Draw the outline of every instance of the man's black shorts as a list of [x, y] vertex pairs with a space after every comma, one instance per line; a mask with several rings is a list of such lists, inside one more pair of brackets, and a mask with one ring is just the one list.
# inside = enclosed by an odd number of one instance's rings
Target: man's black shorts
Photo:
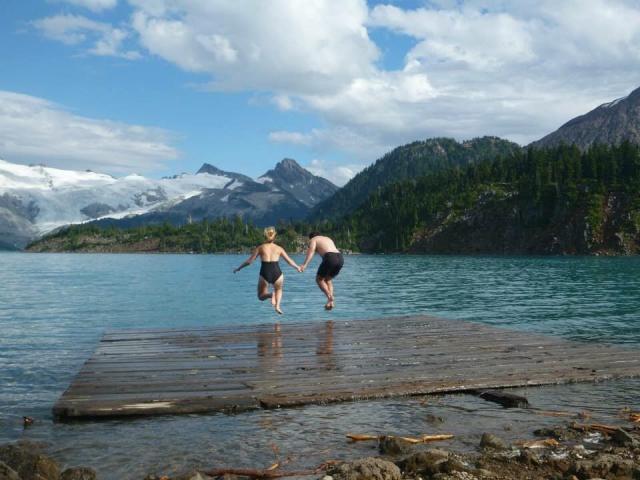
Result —
[[338, 252], [329, 252], [324, 255], [323, 260], [319, 267], [317, 272], [317, 276], [324, 278], [333, 278], [337, 276], [342, 268], [344, 263], [343, 255]]

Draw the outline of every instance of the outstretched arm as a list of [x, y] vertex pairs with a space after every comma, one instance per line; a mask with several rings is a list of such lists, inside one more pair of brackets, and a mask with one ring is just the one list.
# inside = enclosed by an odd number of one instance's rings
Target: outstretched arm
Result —
[[316, 250], [316, 242], [313, 238], [309, 243], [309, 245], [306, 257], [304, 262], [301, 267], [302, 271], [304, 271], [310, 262], [314, 255]]
[[258, 246], [253, 252], [251, 256], [246, 260], [238, 267], [232, 272], [235, 273], [248, 266], [256, 259], [259, 253], [259, 248]]
[[282, 249], [281, 254], [281, 255], [287, 263], [295, 269], [300, 272], [302, 271], [301, 267], [297, 265], [295, 261], [290, 258], [284, 249]]

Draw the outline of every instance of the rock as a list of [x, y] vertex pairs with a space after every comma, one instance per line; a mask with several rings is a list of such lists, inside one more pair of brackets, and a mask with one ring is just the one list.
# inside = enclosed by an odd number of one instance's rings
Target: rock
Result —
[[475, 473], [477, 477], [484, 480], [485, 479], [491, 479], [495, 477], [496, 476], [493, 472], [486, 469], [477, 469]]
[[328, 475], [326, 475], [320, 480], [334, 480], [332, 476]]
[[418, 452], [397, 463], [404, 472], [420, 474], [433, 475], [443, 471], [443, 465], [449, 457], [449, 453], [445, 451], [436, 449], [432, 449], [424, 452]]
[[636, 441], [627, 431], [622, 428], [618, 428], [618, 429], [614, 431], [611, 435], [611, 439], [614, 444], [621, 446], [628, 446], [635, 445]]
[[497, 390], [485, 390], [478, 393], [478, 396], [485, 400], [497, 403], [506, 408], [529, 408], [529, 402], [525, 397]]
[[4, 462], [0, 462], [0, 480], [21, 480], [19, 476], [15, 470], [14, 470], [5, 463]]
[[507, 444], [501, 439], [495, 435], [490, 433], [484, 432], [481, 438], [480, 445], [481, 449], [505, 450], [509, 448]]
[[425, 419], [428, 423], [433, 425], [438, 424], [444, 423], [444, 419], [442, 417], [431, 414], [427, 414]]
[[378, 458], [369, 457], [351, 462], [341, 464], [333, 468], [327, 472], [335, 480], [401, 480], [401, 474], [400, 469], [394, 463]]
[[0, 446], [0, 461], [5, 463], [16, 472], [24, 480], [58, 480], [60, 476], [60, 469], [57, 462], [41, 454], [39, 446], [35, 444], [27, 442], [22, 442], [17, 444], [9, 444]]
[[206, 475], [200, 472], [196, 471], [193, 471], [182, 475], [180, 475], [173, 480], [208, 480], [212, 478], [212, 477]]
[[409, 453], [411, 450], [410, 446], [407, 442], [396, 437], [389, 437], [385, 436], [380, 439], [379, 444], [379, 452], [384, 455], [399, 455]]
[[79, 467], [74, 468], [69, 468], [63, 471], [60, 477], [60, 480], [96, 480], [97, 478], [96, 472], [92, 468]]
[[457, 471], [450, 473], [443, 473], [437, 474], [432, 477], [433, 480], [479, 480], [476, 476], [472, 474], [467, 472], [462, 472]]
[[633, 472], [635, 468], [635, 463], [629, 459], [624, 459], [614, 455], [608, 454], [603, 454], [592, 460], [580, 460], [576, 462], [574, 466], [575, 474], [580, 478], [592, 479], [600, 477], [605, 478], [613, 477], [616, 478], [632, 478]]
[[522, 463], [532, 466], [537, 466], [541, 464], [539, 456], [535, 453], [530, 450], [521, 450], [518, 460]]
[[450, 457], [442, 463], [440, 468], [444, 473], [463, 472], [468, 472], [474, 469], [466, 465], [458, 459]]

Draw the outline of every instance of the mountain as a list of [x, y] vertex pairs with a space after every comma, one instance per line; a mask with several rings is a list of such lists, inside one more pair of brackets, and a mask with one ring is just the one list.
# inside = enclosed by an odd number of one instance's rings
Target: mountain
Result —
[[530, 149], [513, 155], [509, 158], [473, 164], [461, 169], [449, 169], [427, 175], [412, 181], [398, 182], [376, 191], [365, 203], [334, 225], [332, 234], [343, 247], [369, 252], [395, 252], [475, 254], [585, 254], [628, 255], [640, 253], [640, 146], [624, 141], [620, 146], [600, 146], [582, 152], [575, 146], [561, 146], [546, 150]]
[[[20, 249], [32, 240], [63, 225], [92, 221], [123, 226], [168, 222], [178, 224], [197, 219], [239, 215], [260, 224], [275, 223], [279, 220], [303, 218], [309, 211], [309, 196], [305, 193], [303, 184], [323, 184], [322, 180], [305, 171], [291, 159], [280, 168], [276, 165], [273, 183], [256, 181], [245, 175], [224, 171], [205, 163], [196, 174], [185, 173], [161, 179], [152, 179], [133, 174], [120, 178], [94, 172], [65, 170], [36, 165], [29, 166], [14, 164], [0, 160], [0, 249]], [[281, 171], [300, 170], [297, 181], [292, 176], [281, 175]], [[288, 177], [287, 189], [277, 187]], [[312, 194], [325, 198], [319, 189]]]
[[273, 186], [292, 195], [298, 200], [310, 208], [316, 205], [319, 201], [327, 198], [334, 194], [338, 189], [333, 183], [321, 177], [312, 174], [303, 168], [294, 160], [286, 158], [276, 165], [274, 169], [268, 171], [256, 180], [260, 183]]
[[626, 140], [640, 145], [640, 87], [627, 96], [602, 105], [587, 113], [571, 120], [554, 132], [531, 144], [534, 148], [543, 148], [557, 146], [561, 144], [575, 145], [584, 150], [595, 144], [612, 145], [618, 145]]
[[337, 187], [327, 180], [316, 176], [304, 169], [292, 159], [284, 159], [273, 168], [254, 181], [245, 176], [222, 171], [208, 164], [203, 165], [199, 172], [211, 172], [233, 178], [236, 183], [231, 184], [232, 191], [209, 189], [173, 205], [159, 207], [144, 214], [122, 219], [104, 219], [97, 222], [102, 226], [106, 225], [125, 228], [156, 224], [167, 222], [176, 225], [208, 219], [239, 216], [260, 226], [275, 224], [281, 221], [301, 220], [309, 214], [311, 207], [336, 191]]
[[[241, 182], [246, 183], [250, 183], [254, 181], [253, 179], [245, 175], [233, 172], [224, 171], [208, 163], [204, 163], [196, 173], [197, 174], [207, 174], [217, 176], [221, 176], [225, 177]], [[230, 184], [225, 187], [229, 188]]]
[[462, 142], [447, 138], [437, 138], [420, 141], [399, 147], [388, 153], [358, 174], [332, 196], [315, 206], [310, 216], [310, 220], [336, 219], [354, 210], [365, 201], [370, 194], [387, 185], [397, 182], [420, 177], [429, 173], [457, 166], [464, 166], [485, 159], [490, 159], [509, 155], [520, 150], [520, 146], [512, 142], [495, 137], [484, 137]]

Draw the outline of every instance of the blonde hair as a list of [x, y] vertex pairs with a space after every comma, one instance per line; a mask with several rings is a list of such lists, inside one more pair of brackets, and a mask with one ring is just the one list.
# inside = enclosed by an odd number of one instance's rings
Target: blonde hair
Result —
[[265, 237], [268, 242], [272, 242], [275, 240], [277, 233], [275, 227], [269, 226], [271, 227], [266, 227], [264, 230], [264, 235]]

